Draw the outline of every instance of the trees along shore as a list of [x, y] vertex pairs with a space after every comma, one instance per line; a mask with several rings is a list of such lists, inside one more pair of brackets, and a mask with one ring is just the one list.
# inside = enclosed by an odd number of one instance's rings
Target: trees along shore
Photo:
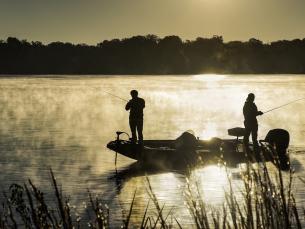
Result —
[[183, 40], [177, 36], [168, 36], [161, 38], [153, 35], [138, 36], [122, 39], [105, 40], [97, 45], [77, 44], [58, 42], [46, 44], [36, 41], [30, 42], [11, 37], [0, 41], [0, 74], [124, 74], [130, 74], [149, 75], [218, 73], [223, 74], [305, 74], [305, 39], [283, 40], [266, 43], [254, 38], [246, 42], [236, 41], [224, 42], [222, 36], [214, 36], [210, 38], [198, 38], [194, 40]]

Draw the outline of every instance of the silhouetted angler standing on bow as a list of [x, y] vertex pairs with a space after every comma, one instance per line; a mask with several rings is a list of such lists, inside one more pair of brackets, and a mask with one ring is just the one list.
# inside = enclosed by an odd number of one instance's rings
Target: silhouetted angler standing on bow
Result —
[[255, 97], [254, 93], [249, 93], [243, 108], [244, 121], [245, 129], [244, 144], [247, 151], [249, 148], [249, 137], [251, 133], [252, 138], [254, 149], [255, 150], [259, 149], [258, 148], [257, 136], [258, 128], [258, 123], [256, 117], [256, 116], [261, 115], [264, 113], [260, 111], [259, 112], [255, 103], [254, 104]]
[[129, 119], [129, 123], [132, 135], [132, 139], [131, 140], [135, 143], [137, 140], [137, 138], [136, 131], [138, 134], [139, 143], [142, 144], [143, 142], [143, 133], [142, 135], [143, 127], [143, 110], [145, 106], [145, 100], [141, 98], [138, 97], [138, 91], [134, 90], [133, 89], [130, 93], [132, 98], [126, 105], [125, 109], [130, 111]]

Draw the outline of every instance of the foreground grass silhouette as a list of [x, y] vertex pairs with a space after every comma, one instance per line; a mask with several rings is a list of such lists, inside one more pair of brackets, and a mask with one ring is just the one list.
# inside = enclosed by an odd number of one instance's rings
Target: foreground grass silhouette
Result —
[[[288, 179], [284, 179], [282, 171], [278, 169], [276, 174], [270, 174], [264, 162], [259, 164], [247, 164], [247, 168], [242, 174], [244, 186], [243, 190], [237, 190], [242, 193], [242, 199], [238, 200], [229, 175], [229, 190], [225, 191], [225, 202], [222, 208], [217, 208], [207, 205], [199, 190], [199, 184], [187, 181], [185, 196], [186, 203], [193, 220], [194, 228], [294, 228], [302, 228], [300, 217], [305, 217], [305, 209], [298, 210], [292, 189], [293, 177], [293, 170], [290, 169], [288, 173]], [[0, 210], [0, 228], [62, 228], [66, 229], [84, 227], [80, 225], [87, 225], [91, 228], [113, 228], [109, 219], [112, 211], [96, 197], [94, 199], [89, 191], [87, 211], [90, 211], [88, 222], [82, 222], [83, 219], [72, 216], [73, 209], [69, 203], [69, 199], [64, 197], [52, 171], [50, 169], [51, 181], [54, 191], [54, 201], [55, 207], [49, 206], [46, 202], [43, 192], [38, 189], [30, 180], [22, 186], [17, 184], [12, 184], [9, 189], [9, 193], [5, 194], [5, 202]], [[182, 228], [181, 224], [172, 214], [169, 218], [171, 212], [166, 214], [163, 212], [164, 206], [160, 205], [147, 177], [147, 188], [149, 196], [155, 207], [155, 214], [151, 215], [148, 214], [148, 203], [143, 215], [142, 220], [140, 225], [132, 225], [130, 221], [133, 214], [133, 207], [135, 202], [136, 190], [128, 212], [122, 221], [121, 228]]]

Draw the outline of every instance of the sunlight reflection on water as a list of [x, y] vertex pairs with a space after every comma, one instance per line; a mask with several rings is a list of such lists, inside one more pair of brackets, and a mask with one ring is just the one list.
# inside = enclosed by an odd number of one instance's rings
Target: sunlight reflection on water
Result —
[[[243, 125], [242, 107], [248, 92], [256, 93], [256, 103], [262, 111], [305, 96], [305, 76], [256, 76], [252, 75], [240, 76], [214, 75], [182, 76], [160, 76], [88, 77], [27, 78], [0, 78], [0, 149], [1, 153], [0, 166], [1, 171], [0, 184], [2, 190], [7, 190], [12, 181], [22, 183], [29, 177], [50, 196], [52, 194], [49, 179], [49, 168], [52, 167], [65, 193], [69, 194], [73, 203], [78, 205], [87, 200], [87, 187], [94, 193], [99, 194], [112, 210], [114, 215], [112, 219], [119, 225], [123, 214], [121, 208], [128, 210], [135, 189], [137, 189], [135, 212], [140, 214], [131, 219], [138, 224], [148, 201], [147, 184], [144, 172], [134, 172], [130, 167], [133, 161], [122, 156], [118, 156], [118, 171], [121, 175], [120, 179], [115, 178], [114, 154], [106, 148], [106, 144], [115, 138], [115, 131], [120, 130], [129, 131], [128, 122], [128, 113], [124, 110], [125, 102], [106, 93], [109, 92], [129, 100], [129, 91], [135, 88], [139, 90], [140, 96], [146, 99], [144, 133], [145, 139], [175, 139], [184, 131], [191, 129], [202, 139], [213, 137], [227, 137], [227, 129]], [[260, 127], [259, 132], [260, 138], [264, 138], [269, 129], [276, 128], [286, 128], [291, 134], [292, 163], [296, 170], [296, 176], [305, 177], [304, 166], [305, 107], [304, 102], [298, 102], [259, 118]], [[165, 171], [147, 175], [160, 202], [165, 204], [165, 211], [169, 211], [173, 208], [176, 217], [182, 220], [182, 224], [187, 225], [192, 222], [184, 203], [185, 174], [178, 171]], [[213, 165], [193, 170], [189, 179], [197, 180], [204, 196], [210, 205], [222, 205], [224, 198], [224, 192], [228, 187], [227, 173], [224, 167]], [[295, 181], [296, 197], [302, 207], [305, 203], [305, 187], [297, 178]], [[236, 188], [242, 185], [239, 168], [229, 168], [228, 172], [231, 177]]]
[[199, 179], [200, 188], [201, 188], [203, 194], [203, 198], [207, 201], [208, 204], [215, 205], [220, 205], [220, 206], [224, 203], [225, 199], [225, 193], [228, 189], [228, 181], [229, 183], [228, 177], [229, 175], [226, 170], [225, 167], [215, 165], [211, 165], [209, 166], [195, 170], [192, 175], [195, 179]]

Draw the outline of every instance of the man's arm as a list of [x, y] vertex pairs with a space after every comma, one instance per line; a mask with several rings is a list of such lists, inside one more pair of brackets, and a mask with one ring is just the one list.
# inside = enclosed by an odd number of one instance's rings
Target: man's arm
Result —
[[258, 111], [257, 107], [254, 103], [253, 110], [253, 112], [255, 115], [256, 116], [262, 115], [264, 113], [262, 111]]
[[126, 104], [125, 109], [125, 110], [129, 110], [131, 106], [131, 100]]
[[255, 106], [256, 116], [263, 115], [263, 112], [262, 111], [258, 111], [256, 104]]
[[143, 104], [142, 105], [144, 110], [145, 106], [145, 100], [143, 98]]

